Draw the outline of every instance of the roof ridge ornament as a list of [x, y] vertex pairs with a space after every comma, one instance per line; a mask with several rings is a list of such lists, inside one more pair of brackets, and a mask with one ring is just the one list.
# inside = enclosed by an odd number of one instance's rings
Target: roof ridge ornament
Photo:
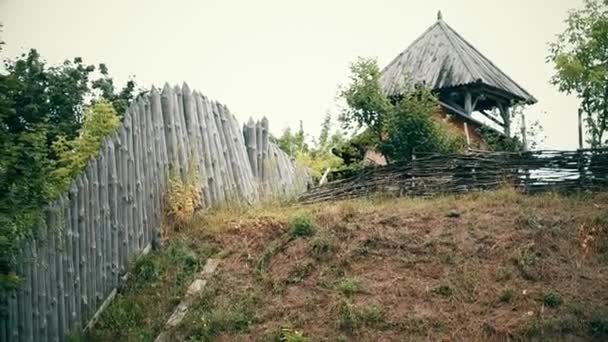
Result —
[[437, 13], [437, 20], [439, 21], [443, 20], [443, 16], [441, 11], [440, 9]]

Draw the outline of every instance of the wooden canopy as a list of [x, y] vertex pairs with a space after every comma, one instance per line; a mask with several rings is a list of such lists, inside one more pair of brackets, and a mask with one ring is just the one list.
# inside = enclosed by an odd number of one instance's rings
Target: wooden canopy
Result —
[[[516, 102], [528, 104], [537, 103], [536, 99], [490, 61], [446, 23], [439, 12], [436, 22], [382, 70], [380, 81], [386, 96], [400, 96], [410, 85], [423, 84], [435, 90], [441, 102], [458, 111], [454, 114], [470, 116], [473, 111], [478, 111], [504, 127], [505, 134], [509, 134], [510, 117], [508, 113], [510, 106]], [[484, 111], [499, 108], [503, 121]]]

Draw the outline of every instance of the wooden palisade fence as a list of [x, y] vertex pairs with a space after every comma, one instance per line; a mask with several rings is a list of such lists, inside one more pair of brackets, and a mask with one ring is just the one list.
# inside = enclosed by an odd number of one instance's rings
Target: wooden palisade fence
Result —
[[309, 203], [363, 197], [377, 193], [401, 196], [430, 196], [440, 194], [462, 193], [497, 188], [503, 186], [510, 186], [527, 193], [547, 191], [567, 192], [590, 191], [608, 191], [608, 149], [596, 149], [594, 150], [560, 151], [551, 150], [516, 153], [502, 152], [483, 152], [464, 154], [442, 154], [419, 155], [414, 161], [397, 163], [381, 167], [370, 167], [350, 175], [340, 175], [341, 178], [307, 192], [299, 199], [305, 203]]
[[100, 308], [115, 292], [131, 258], [150, 246], [160, 227], [164, 192], [171, 169], [185, 178], [190, 164], [196, 168], [204, 208], [237, 202], [252, 203], [269, 197], [301, 193], [307, 188], [308, 173], [293, 163], [288, 156], [269, 141], [268, 124], [266, 119], [254, 124], [252, 120], [241, 131], [235, 118], [225, 105], [210, 100], [187, 86], [173, 88], [165, 84], [161, 94], [154, 88], [146, 95], [139, 96], [130, 106], [118, 131], [104, 140], [98, 157], [90, 161], [85, 171], [73, 181], [68, 191], [48, 207], [46, 224], [39, 228], [35, 238], [22, 242], [21, 254], [18, 258], [18, 274], [24, 279], [19, 290], [9, 295], [8, 318], [0, 321], [0, 341], [63, 341], [69, 334], [81, 331]]

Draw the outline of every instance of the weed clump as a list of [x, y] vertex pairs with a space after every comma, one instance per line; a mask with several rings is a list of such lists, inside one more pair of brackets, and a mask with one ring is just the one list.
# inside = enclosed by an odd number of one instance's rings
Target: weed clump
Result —
[[326, 238], [318, 238], [311, 242], [311, 255], [317, 260], [323, 260], [327, 258], [331, 253], [332, 249], [332, 245], [330, 240]]
[[[176, 170], [171, 170], [165, 195], [165, 215], [170, 225], [175, 230], [179, 230], [185, 227], [194, 215], [196, 210], [201, 206], [202, 200], [200, 191], [201, 187], [200, 181], [197, 176], [194, 162], [192, 159], [188, 164], [185, 180], [183, 179]], [[163, 232], [165, 235], [169, 232]]]
[[361, 290], [361, 286], [359, 281], [353, 278], [344, 278], [338, 283], [337, 288], [341, 293], [348, 297], [352, 296], [353, 295]]
[[433, 290], [433, 292], [440, 295], [444, 297], [449, 297], [453, 294], [453, 290], [450, 286], [446, 285], [441, 285]]
[[289, 225], [289, 234], [295, 237], [309, 237], [315, 234], [315, 229], [311, 219], [308, 215], [301, 214], [301, 215], [296, 216], [290, 220]]
[[543, 303], [547, 306], [553, 308], [560, 306], [562, 303], [562, 299], [559, 293], [553, 291], [549, 291], [544, 295], [543, 299]]
[[279, 341], [284, 342], [305, 342], [309, 340], [303, 335], [303, 332], [292, 329], [286, 328], [282, 328], [281, 331]]
[[507, 288], [502, 290], [499, 296], [499, 301], [505, 303], [510, 303], [513, 298], [514, 293], [512, 289]]

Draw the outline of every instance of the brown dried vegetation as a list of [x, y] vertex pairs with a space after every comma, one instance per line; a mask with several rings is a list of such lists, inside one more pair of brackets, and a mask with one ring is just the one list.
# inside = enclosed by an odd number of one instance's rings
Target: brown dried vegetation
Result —
[[[605, 194], [566, 196], [551, 194], [527, 196], [508, 190], [494, 192], [423, 199], [371, 199], [304, 206], [279, 206], [259, 208], [232, 208], [199, 215], [179, 233], [198, 241], [208, 241], [216, 246], [223, 261], [201, 298], [180, 328], [179, 335], [185, 340], [281, 340], [282, 331], [298, 331], [311, 340], [337, 341], [342, 340], [384, 341], [403, 340], [600, 340], [608, 338], [608, 225], [608, 198]], [[304, 237], [289, 235], [290, 218], [307, 214], [314, 226], [315, 235]], [[447, 215], [454, 210], [460, 215]]]

